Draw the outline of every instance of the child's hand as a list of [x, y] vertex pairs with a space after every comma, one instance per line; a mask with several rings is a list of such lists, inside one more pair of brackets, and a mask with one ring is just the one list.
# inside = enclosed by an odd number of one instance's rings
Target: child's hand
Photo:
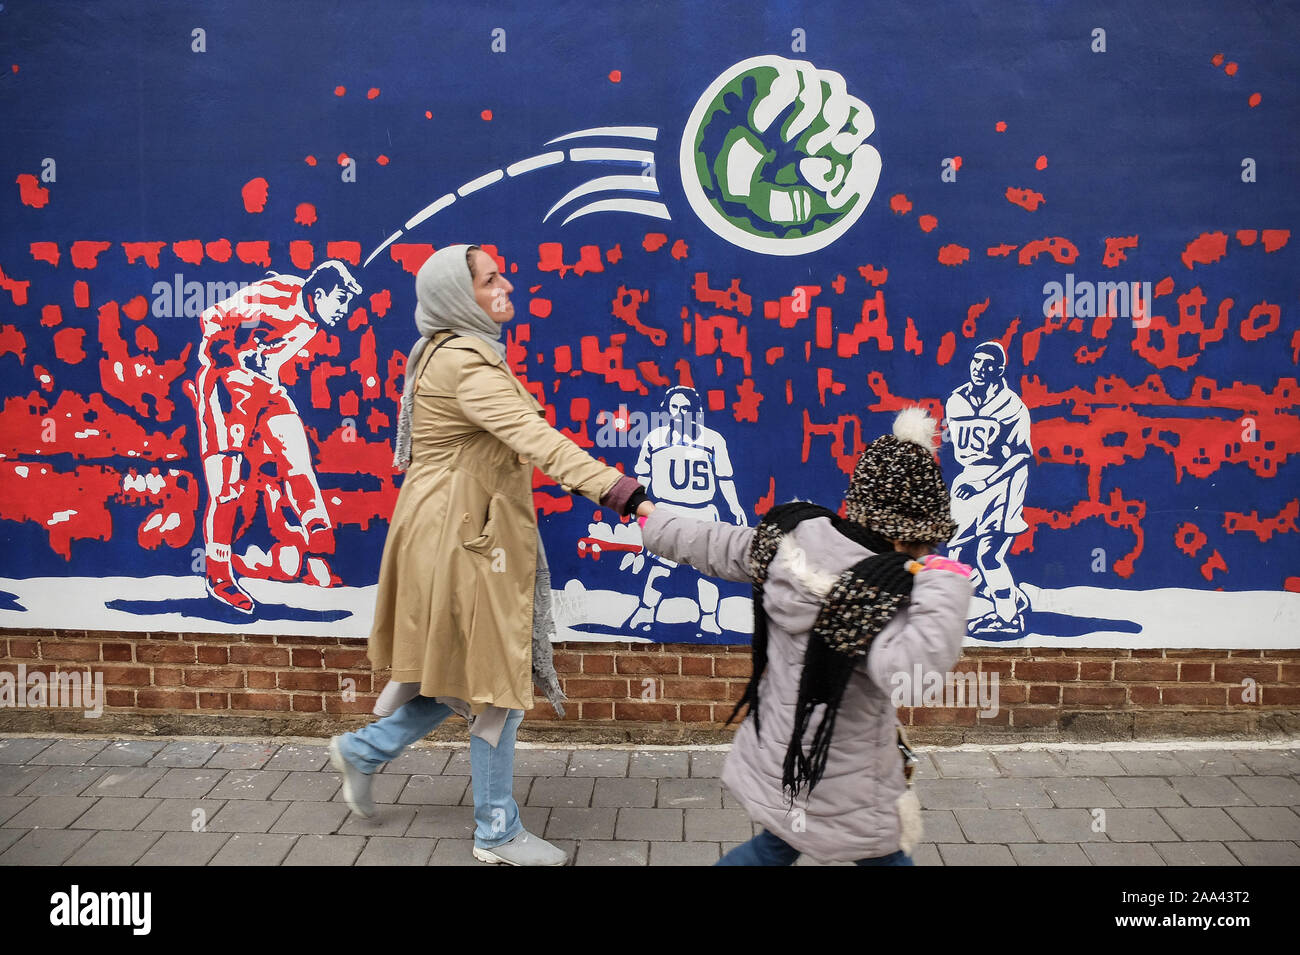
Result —
[[653, 501], [648, 500], [643, 502], [636, 508], [636, 513], [639, 523], [644, 523], [644, 520], [655, 510], [655, 505]]
[[929, 555], [922, 562], [924, 570], [946, 570], [968, 578], [973, 574], [972, 568], [962, 563], [937, 555]]

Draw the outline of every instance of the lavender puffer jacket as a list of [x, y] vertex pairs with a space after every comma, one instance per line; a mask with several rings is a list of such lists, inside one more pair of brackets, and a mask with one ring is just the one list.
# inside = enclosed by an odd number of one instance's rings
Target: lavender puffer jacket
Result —
[[[913, 674], [918, 663], [924, 671], [944, 673], [959, 659], [972, 589], [970, 579], [949, 570], [923, 570], [916, 576], [909, 604], [876, 636], [866, 657], [851, 676], [839, 710], [825, 773], [810, 799], [805, 791], [791, 809], [782, 794], [782, 765], [789, 740], [808, 635], [825, 594], [840, 574], [871, 554], [867, 549], [840, 534], [825, 517], [803, 521], [787, 534], [770, 566], [763, 602], [769, 619], [768, 664], [760, 685], [761, 741], [749, 715], [739, 729], [723, 770], [723, 782], [759, 824], [800, 851], [820, 861], [849, 861], [911, 850], [920, 837], [919, 806], [905, 783], [896, 737], [897, 714], [891, 699], [893, 673]], [[723, 579], [752, 583], [747, 560], [754, 529], [701, 521], [659, 506], [643, 524], [643, 543], [650, 551]], [[815, 717], [806, 742], [818, 723]]]

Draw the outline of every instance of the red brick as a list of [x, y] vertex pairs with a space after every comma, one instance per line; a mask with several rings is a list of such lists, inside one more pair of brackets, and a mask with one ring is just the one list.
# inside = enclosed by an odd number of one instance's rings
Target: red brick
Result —
[[664, 679], [662, 689], [664, 699], [681, 700], [696, 700], [711, 701], [724, 699], [729, 684], [724, 680], [676, 679]]
[[606, 701], [597, 701], [583, 700], [580, 704], [576, 703], [566, 707], [566, 713], [573, 712], [581, 708], [581, 720], [603, 720], [607, 721], [613, 719], [613, 703]]
[[323, 697], [325, 712], [332, 714], [362, 714], [370, 716], [377, 698], [375, 695], [359, 695], [352, 701], [344, 700], [340, 694], [329, 694]]
[[731, 681], [725, 699], [729, 700], [733, 702], [737, 702], [743, 697], [747, 685], [747, 681]]
[[1079, 663], [1070, 661], [1031, 661], [1017, 661], [1014, 670], [1015, 679], [1027, 682], [1059, 682], [1076, 680], [1078, 676]]
[[1300, 684], [1300, 664], [1284, 664], [1280, 665], [1280, 682], [1287, 684]]
[[669, 674], [678, 674], [680, 670], [680, 657], [676, 655], [654, 655], [646, 653], [637, 655], [617, 654], [615, 661], [615, 671], [621, 674], [639, 674], [646, 673]]
[[[630, 694], [628, 680], [608, 679], [590, 679], [575, 677], [565, 677], [562, 683], [566, 696], [579, 699], [590, 698], [614, 698], [624, 700], [629, 698]], [[641, 687], [638, 683], [636, 695], [640, 695]]]
[[1062, 686], [1062, 706], [1075, 705], [1104, 706], [1123, 706], [1126, 702], [1126, 692], [1124, 687], [1120, 686], [1111, 687], [1099, 686]]
[[277, 685], [276, 672], [267, 670], [246, 670], [247, 687], [251, 689], [274, 689]]
[[323, 658], [324, 666], [331, 668], [348, 669], [355, 669], [360, 668], [369, 669], [370, 665], [367, 650], [361, 649], [328, 648], [323, 651]]
[[176, 709], [187, 710], [196, 708], [196, 692], [168, 689], [146, 688], [136, 691], [136, 705], [142, 708], [157, 709]]
[[1224, 662], [1214, 664], [1214, 681], [1242, 685], [1243, 681], [1249, 678], [1258, 683], [1273, 683], [1279, 679], [1279, 665], [1275, 663], [1259, 662], [1250, 663]]
[[583, 674], [614, 674], [614, 655], [609, 653], [581, 653]]
[[[179, 642], [180, 638], [179, 634], [174, 632], [152, 632], [139, 635], [140, 639], [148, 641], [175, 642]], [[116, 633], [112, 636], [118, 636]]]
[[1263, 651], [1258, 649], [1241, 649], [1233, 648], [1227, 650], [1227, 656], [1233, 660], [1246, 659], [1250, 659], [1257, 660], [1263, 658]]
[[295, 647], [292, 651], [292, 666], [296, 668], [319, 668], [323, 666], [323, 655], [321, 650], [311, 648]]
[[105, 683], [112, 685], [139, 686], [148, 686], [151, 682], [151, 669], [146, 667], [105, 666], [101, 668]]
[[615, 702], [614, 707], [614, 720], [643, 721], [675, 721], [677, 717], [677, 708], [675, 704], [656, 702]]
[[236, 645], [230, 647], [229, 655], [231, 665], [278, 666], [288, 666], [290, 662], [290, 655], [287, 649], [275, 647]]
[[679, 709], [679, 720], [684, 723], [705, 723], [712, 722], [712, 706], [708, 704], [680, 704]]
[[178, 687], [183, 685], [183, 672], [181, 668], [167, 667], [153, 667], [151, 684], [158, 687]]
[[999, 674], [1001, 683], [1012, 679], [1015, 661], [998, 659], [972, 658], [971, 662], [977, 662], [978, 672]]
[[38, 640], [27, 638], [10, 638], [9, 643], [9, 655], [10, 659], [31, 660], [38, 659], [40, 645]]
[[[1000, 680], [997, 689], [997, 697], [999, 706], [1004, 706], [1023, 703], [1028, 701], [1030, 685], [1019, 683], [1002, 684]], [[1056, 702], [1055, 697], [1049, 702]]]
[[1104, 658], [1109, 660], [1127, 657], [1128, 651], [1124, 650], [1105, 648], [1073, 648], [1063, 651], [1064, 655], [1068, 658]]
[[1161, 692], [1160, 687], [1151, 685], [1135, 685], [1128, 688], [1129, 700], [1132, 705], [1159, 705], [1161, 701]]
[[955, 725], [972, 726], [977, 723], [977, 710], [969, 707], [912, 707], [913, 725], [922, 726], [951, 726]]
[[748, 680], [753, 670], [752, 657], [739, 657], [727, 656], [714, 659], [714, 674], [720, 677], [733, 677]]
[[275, 639], [278, 644], [290, 646], [307, 646], [319, 648], [339, 645], [340, 638], [334, 637], [308, 636], [302, 635], [278, 635]]
[[1162, 691], [1162, 700], [1164, 704], [1203, 705], [1212, 705], [1223, 706], [1227, 705], [1227, 688], [1221, 685], [1217, 686], [1204, 686], [1181, 685], [1164, 687]]
[[1179, 682], [1190, 683], [1199, 683], [1210, 682], [1213, 677], [1213, 664], [1207, 663], [1179, 663]]
[[1011, 725], [1015, 727], [1037, 727], [1048, 726], [1058, 723], [1060, 713], [1059, 709], [1052, 707], [1045, 708], [1031, 707], [1018, 707], [1011, 712]]
[[1277, 650], [1265, 650], [1261, 651], [1262, 658], [1289, 661], [1300, 661], [1300, 649], [1279, 649]]
[[185, 686], [207, 687], [243, 688], [244, 673], [240, 670], [224, 668], [222, 669], [187, 669], [184, 673], [183, 681]]
[[195, 663], [197, 658], [195, 645], [185, 644], [168, 644], [147, 642], [136, 645], [136, 658], [138, 662], [153, 663]]
[[298, 712], [321, 712], [323, 708], [322, 698], [318, 695], [312, 694], [293, 694], [291, 697], [291, 710]]
[[1110, 661], [1080, 661], [1080, 680], [1087, 681], [1112, 681], [1113, 677], [1113, 669], [1115, 664]]
[[1176, 682], [1178, 678], [1178, 663], [1159, 661], [1137, 660], [1139, 661], [1117, 661], [1114, 665], [1114, 677], [1116, 681], [1129, 683], [1136, 682]]
[[240, 634], [239, 639], [242, 643], [260, 645], [273, 645], [276, 641], [276, 637], [272, 635], [258, 634]]
[[197, 659], [200, 664], [225, 665], [229, 663], [229, 648], [225, 646], [216, 646], [204, 645], [197, 648]]
[[350, 688], [343, 681], [352, 679], [353, 683], [350, 689], [358, 693], [362, 692], [369, 693], [373, 688], [373, 674], [369, 672], [344, 672], [339, 674], [341, 691]]
[[198, 705], [200, 709], [209, 709], [224, 710], [229, 709], [229, 696], [227, 693], [210, 691], [198, 693]]
[[102, 657], [103, 661], [121, 662], [132, 661], [132, 645], [128, 643], [105, 643], [101, 645]]
[[116, 707], [131, 708], [135, 707], [135, 690], [121, 689], [105, 689], [105, 705], [111, 707]]
[[1135, 659], [1163, 659], [1165, 656], [1165, 651], [1160, 649], [1133, 649], [1130, 656]]
[[100, 659], [100, 647], [99, 643], [81, 642], [43, 641], [41, 648], [43, 660], [97, 661]]
[[681, 660], [681, 671], [683, 676], [703, 676], [708, 677], [714, 675], [714, 662], [715, 658], [702, 655], [682, 655]]
[[232, 710], [268, 710], [289, 711], [291, 706], [291, 698], [289, 694], [269, 693], [258, 693], [247, 691], [238, 691], [230, 693], [230, 706]]
[[580, 673], [582, 670], [582, 661], [581, 654], [570, 652], [558, 652], [553, 654], [553, 663], [557, 673]]
[[1012, 708], [1008, 707], [1003, 707], [993, 714], [985, 714], [977, 712], [977, 718], [976, 725], [987, 726], [1009, 726]]
[[335, 672], [285, 671], [281, 671], [278, 675], [278, 688], [285, 690], [302, 690], [335, 691], [339, 690], [339, 675]]
[[1269, 706], [1288, 705], [1293, 706], [1300, 705], [1300, 686], [1291, 686], [1279, 687], [1270, 686], [1261, 688], [1260, 699], [1260, 704]]
[[1167, 657], [1181, 659], [1185, 658], [1198, 659], [1227, 659], [1229, 651], [1222, 649], [1171, 649], [1164, 652]]

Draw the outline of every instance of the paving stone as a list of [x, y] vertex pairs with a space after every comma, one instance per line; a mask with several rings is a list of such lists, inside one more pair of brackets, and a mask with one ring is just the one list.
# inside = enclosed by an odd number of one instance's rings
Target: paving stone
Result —
[[73, 796], [37, 796], [32, 802], [5, 822], [6, 828], [25, 828], [62, 829], [68, 827], [96, 803], [96, 799]]
[[1049, 751], [1027, 751], [1019, 752], [1010, 752], [996, 752], [991, 755], [994, 762], [999, 768], [1002, 775], [1019, 779], [1039, 777], [1058, 777], [1066, 775], [1065, 770]]
[[912, 855], [913, 862], [915, 866], [943, 866], [944, 863], [936, 845], [928, 843], [917, 846]]
[[128, 798], [141, 797], [167, 775], [170, 770], [160, 767], [127, 767], [125, 768], [110, 768], [86, 790], [85, 795]]
[[358, 856], [364, 848], [365, 839], [358, 836], [328, 835], [301, 835], [281, 865], [334, 866], [348, 866], [353, 864]]
[[1213, 775], [1244, 776], [1253, 775], [1249, 766], [1230, 752], [1218, 750], [1173, 750], [1173, 756], [1195, 775]]
[[1260, 749], [1256, 750], [1243, 750], [1237, 754], [1241, 761], [1247, 764], [1254, 773], [1264, 775], [1300, 775], [1300, 751], [1292, 749]]
[[21, 791], [20, 795], [30, 796], [53, 795], [79, 795], [109, 770], [103, 767], [81, 766], [52, 766], [31, 781], [29, 785]]
[[[469, 866], [478, 867], [486, 865], [473, 858], [472, 852], [474, 843], [472, 839], [458, 839], [445, 838], [437, 840], [435, 848], [428, 861], [428, 866]], [[411, 837], [407, 836], [403, 841], [411, 841]]]
[[1160, 810], [1160, 814], [1176, 833], [1179, 839], [1187, 841], [1208, 841], [1245, 840], [1249, 837], [1227, 814], [1222, 808], [1166, 808]]
[[745, 809], [743, 803], [731, 792], [727, 788], [724, 783], [722, 793], [722, 809]]
[[289, 774], [284, 771], [256, 770], [231, 770], [224, 775], [216, 786], [207, 794], [210, 798], [219, 799], [267, 800]]
[[686, 779], [665, 779], [658, 782], [657, 805], [662, 808], [679, 808], [721, 809], [723, 789], [719, 780], [705, 778], [690, 778]]
[[1087, 843], [1081, 847], [1094, 866], [1166, 866], [1166, 862], [1149, 843], [1134, 842], [1121, 844], [1113, 843]]
[[1262, 841], [1300, 840], [1300, 816], [1290, 808], [1282, 807], [1232, 807], [1227, 809], [1228, 815], [1248, 833], [1251, 838]]
[[1170, 866], [1241, 866], [1240, 861], [1220, 842], [1178, 842], [1176, 843], [1154, 843], [1153, 847]]
[[19, 796], [0, 796], [0, 825], [4, 825], [6, 821], [32, 802], [35, 797]]
[[203, 866], [208, 864], [225, 843], [233, 837], [224, 833], [168, 831], [164, 833], [135, 864], [141, 866]]
[[1007, 846], [1018, 865], [1025, 866], [1088, 866], [1092, 863], [1077, 844], [1029, 843], [1031, 844], [1012, 844]]
[[[272, 802], [268, 804], [286, 807], [268, 827], [268, 831], [279, 833], [326, 835], [336, 833], [352, 813], [345, 804], [315, 801], [282, 803]], [[401, 822], [403, 832], [410, 820], [411, 815], [403, 814]], [[388, 806], [377, 812], [376, 816], [393, 811]]]
[[913, 779], [935, 779], [940, 778], [940, 774], [934, 764], [930, 754], [916, 751], [916, 762]]
[[267, 761], [263, 768], [267, 770], [278, 770], [306, 772], [315, 772], [325, 767], [329, 760], [327, 747], [323, 745], [286, 744], [280, 747], [276, 753]]
[[[400, 774], [375, 773], [371, 775], [371, 800], [377, 804], [392, 804], [397, 803], [411, 777]], [[341, 784], [339, 789], [332, 798], [332, 801], [341, 803], [345, 802]]]
[[984, 790], [979, 787], [976, 779], [941, 779], [917, 781], [914, 787], [921, 806], [928, 809], [988, 808], [987, 801]]
[[144, 766], [164, 748], [166, 742], [158, 740], [125, 740], [112, 742], [89, 760], [89, 765], [104, 766], [131, 767]]
[[1061, 766], [1066, 776], [1095, 776], [1102, 777], [1126, 775], [1128, 771], [1112, 753], [1095, 750], [1053, 750], [1049, 751]]
[[689, 754], [685, 752], [678, 752], [659, 750], [631, 752], [627, 776], [633, 777], [650, 777], [662, 779], [673, 778], [685, 778], [689, 776]]
[[1248, 796], [1257, 806], [1300, 806], [1300, 787], [1294, 778], [1272, 775], [1245, 777], [1231, 777], [1232, 782]]
[[[389, 806], [376, 811], [375, 815], [368, 819], [359, 816], [351, 812], [344, 823], [338, 830], [341, 834], [350, 835], [400, 837], [405, 833], [414, 819], [418, 811], [416, 807], [407, 807]], [[326, 804], [331, 807], [336, 804]]]
[[648, 843], [619, 841], [585, 840], [579, 844], [575, 866], [648, 866]]
[[1052, 799], [1046, 793], [1040, 780], [1035, 778], [976, 779], [976, 784], [983, 794], [989, 808], [996, 809], [1050, 808], [1053, 804]]
[[95, 833], [65, 861], [64, 865], [107, 866], [132, 866], [163, 836], [158, 832], [126, 831], [101, 831]]
[[431, 838], [398, 838], [383, 836], [375, 836], [368, 840], [365, 848], [355, 862], [356, 866], [425, 866], [429, 861], [438, 841]]
[[945, 866], [994, 866], [1015, 865], [1016, 863], [1009, 849], [1005, 845], [945, 844], [937, 844], [937, 849]]
[[167, 744], [147, 765], [171, 768], [197, 768], [202, 766], [221, 750], [221, 743], [202, 741], [177, 740]]
[[528, 797], [528, 804], [538, 806], [563, 807], [573, 807], [586, 806], [591, 803], [594, 787], [594, 777], [569, 778], [565, 777], [538, 777], [534, 781]]
[[[531, 788], [532, 777], [521, 777], [516, 775], [512, 782], [512, 795], [518, 805], [522, 807], [526, 804], [527, 797]], [[474, 802], [473, 794], [472, 777], [466, 780], [467, 785], [459, 804], [473, 806]], [[466, 777], [455, 777], [464, 779]]]
[[26, 788], [40, 776], [49, 771], [50, 767], [46, 766], [24, 765], [0, 765], [0, 796], [11, 796], [16, 795]]
[[467, 746], [452, 751], [449, 759], [441, 772], [445, 775], [460, 775], [467, 776], [472, 775], [472, 759], [470, 750]]
[[648, 865], [653, 866], [712, 866], [720, 857], [719, 844], [714, 842], [652, 842], [650, 844]]
[[341, 778], [337, 772], [292, 771], [272, 793], [269, 798], [273, 800], [284, 800], [329, 801], [341, 789]]
[[470, 777], [455, 775], [451, 776], [414, 774], [410, 776], [397, 801], [402, 804], [458, 805], [470, 790]]
[[261, 800], [234, 799], [226, 803], [206, 824], [206, 830], [212, 832], [244, 832], [249, 833], [269, 831], [286, 810], [286, 803]]
[[1225, 845], [1244, 865], [1277, 866], [1293, 866], [1300, 865], [1300, 848], [1293, 842], [1230, 842]]
[[206, 764], [207, 769], [252, 770], [262, 769], [279, 748], [278, 744], [264, 743], [234, 742], [223, 744], [221, 748]]
[[52, 746], [56, 741], [52, 739], [46, 739], [13, 737], [14, 738], [0, 738], [0, 765], [24, 765], [29, 763], [40, 753]]
[[188, 768], [174, 768], [166, 771], [163, 777], [144, 793], [148, 796], [162, 798], [200, 798], [206, 796], [220, 781], [225, 774], [223, 771]]
[[603, 750], [575, 750], [571, 755], [566, 776], [572, 777], [622, 777], [628, 775], [630, 756], [629, 751]]
[[1100, 778], [1088, 777], [1068, 778], [1043, 780], [1043, 788], [1058, 808], [1099, 808], [1120, 807], [1120, 802]]
[[547, 807], [536, 807], [520, 806], [519, 811], [521, 823], [529, 832], [538, 835], [544, 834], [549, 824], [550, 815], [554, 810]]
[[1151, 808], [1121, 808], [1106, 810], [1105, 821], [1105, 832], [1112, 841], [1121, 843], [1140, 842], [1173, 841], [1178, 837], [1157, 811]]
[[923, 834], [922, 838], [925, 843], [959, 843], [965, 841], [965, 836], [952, 810], [922, 810], [920, 814], [923, 827]]
[[1110, 777], [1105, 780], [1107, 786], [1125, 808], [1134, 808], [1185, 807], [1186, 803], [1166, 779], [1160, 777], [1138, 776]]
[[747, 813], [742, 810], [720, 810], [688, 808], [684, 810], [685, 841], [692, 842], [731, 841], [745, 842], [754, 835], [754, 827]]
[[156, 807], [160, 801], [156, 799], [134, 797], [132, 798], [101, 798], [86, 812], [79, 817], [69, 828], [101, 830], [134, 830]]
[[727, 753], [722, 751], [693, 751], [690, 755], [690, 763], [689, 776], [694, 777], [710, 778], [720, 776]]
[[75, 766], [84, 765], [108, 745], [109, 740], [101, 739], [78, 738], [57, 740], [25, 761], [30, 765], [44, 765]]
[[[205, 826], [226, 803], [216, 800], [163, 799], [137, 828], [141, 830], [157, 830], [187, 832], [192, 831], [195, 822], [201, 819]], [[201, 816], [195, 816], [196, 810], [201, 811]]]
[[427, 805], [417, 807], [417, 811], [406, 832], [407, 836], [430, 837], [435, 838], [472, 839], [475, 828], [472, 808], [464, 806], [435, 806]]
[[265, 833], [236, 833], [229, 838], [208, 864], [214, 866], [279, 866], [295, 843], [297, 836]]
[[[75, 851], [92, 837], [91, 831], [38, 828], [28, 832], [0, 855], [0, 866], [55, 866], [63, 864]], [[49, 798], [74, 798], [70, 797], [44, 797]]]
[[565, 776], [569, 760], [569, 751], [549, 749], [515, 749], [514, 775], [519, 776]]
[[1172, 786], [1190, 806], [1248, 806], [1253, 805], [1249, 797], [1236, 786], [1230, 778], [1217, 776], [1179, 776], [1170, 780]]
[[1094, 841], [1104, 842], [1109, 840], [1104, 832], [1094, 831], [1095, 817], [1086, 809], [1027, 809], [1023, 814], [1026, 820], [1041, 841], [1049, 843], [1078, 843]]
[[1173, 753], [1166, 751], [1117, 751], [1112, 754], [1116, 761], [1120, 763], [1128, 775], [1162, 776], [1176, 776], [1188, 774], [1189, 770]]
[[612, 808], [552, 808], [550, 813], [546, 828], [543, 834], [545, 839], [552, 842], [556, 839], [573, 839], [584, 840], [588, 839], [611, 840], [615, 838], [615, 827], [619, 810]]
[[[656, 798], [662, 799], [661, 785], [655, 779], [635, 778], [607, 777], [596, 779], [591, 804], [596, 807], [634, 807], [647, 808], [655, 806]], [[665, 780], [664, 784], [671, 783], [702, 782], [708, 785], [708, 780]]]
[[445, 748], [436, 749], [430, 748], [408, 748], [398, 758], [387, 763], [381, 772], [410, 775], [438, 775], [442, 773], [452, 755], [452, 751]]
[[619, 810], [615, 838], [619, 840], [640, 841], [681, 841], [683, 832], [683, 810], [672, 808], [625, 808]]
[[988, 753], [982, 752], [938, 751], [929, 754], [941, 776], [948, 779], [963, 779], [981, 777], [988, 778], [1001, 776], [1001, 772]]
[[969, 809], [957, 809], [954, 814], [967, 840], [974, 843], [1019, 843], [1035, 841], [1035, 836], [1019, 810]]

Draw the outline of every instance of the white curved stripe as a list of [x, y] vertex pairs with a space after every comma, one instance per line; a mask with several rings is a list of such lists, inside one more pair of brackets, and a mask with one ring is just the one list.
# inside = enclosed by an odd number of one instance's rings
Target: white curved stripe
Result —
[[496, 169], [484, 175], [470, 181], [458, 188], [457, 193], [462, 198], [489, 185], [501, 180], [504, 176], [500, 169]]
[[512, 177], [540, 168], [564, 162], [564, 153], [561, 149], [531, 157], [509, 165], [506, 169], [506, 174]]
[[403, 230], [399, 230], [391, 235], [369, 255], [362, 266], [367, 268], [371, 261], [398, 238], [403, 234]]
[[593, 161], [615, 161], [636, 162], [645, 165], [653, 165], [654, 159], [652, 152], [646, 151], [616, 148], [599, 148], [590, 147], [570, 149], [569, 159], [576, 162]]
[[427, 206], [404, 224], [403, 231], [408, 231], [422, 223], [435, 214], [453, 203], [456, 197], [452, 194], [448, 193]]
[[598, 212], [630, 212], [667, 220], [672, 220], [668, 210], [663, 203], [649, 200], [614, 198], [596, 201], [580, 208], [568, 216], [561, 225], [565, 225], [579, 217]]
[[653, 178], [644, 178], [640, 176], [608, 176], [594, 179], [575, 188], [553, 205], [543, 218], [544, 223], [559, 209], [578, 197], [597, 192], [619, 190], [658, 193], [657, 181]]
[[549, 145], [559, 142], [589, 136], [614, 136], [653, 140], [657, 139], [658, 127], [640, 126], [608, 126], [585, 129], [565, 134], [548, 141], [545, 145]]

